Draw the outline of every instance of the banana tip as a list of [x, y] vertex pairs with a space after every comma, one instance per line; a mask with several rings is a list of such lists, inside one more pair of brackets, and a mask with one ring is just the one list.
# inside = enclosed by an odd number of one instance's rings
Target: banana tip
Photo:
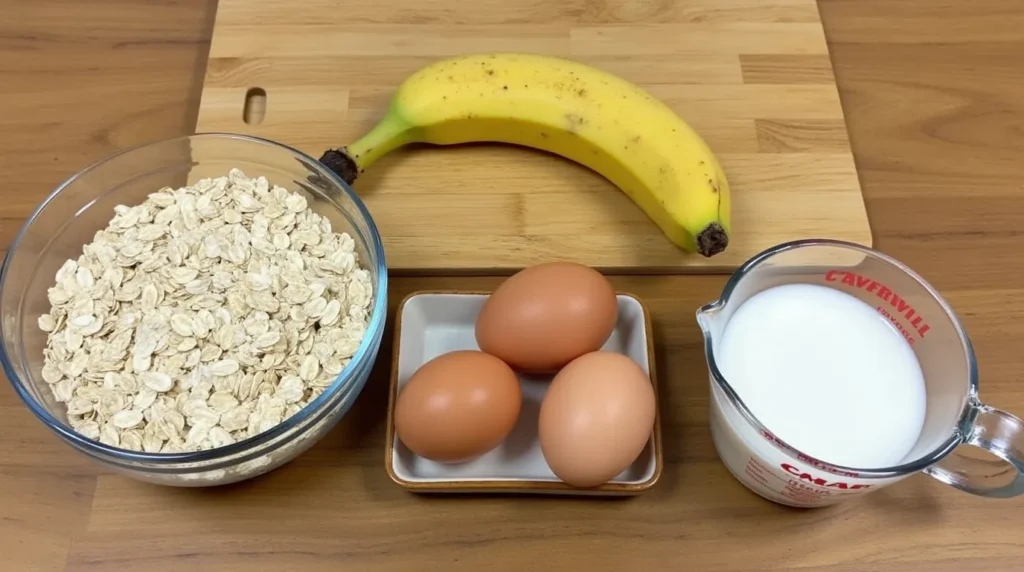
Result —
[[343, 149], [329, 149], [320, 156], [319, 162], [327, 167], [341, 178], [348, 184], [353, 184], [358, 177], [359, 171], [357, 164]]
[[710, 224], [696, 236], [696, 241], [699, 253], [706, 257], [711, 257], [723, 251], [727, 248], [729, 240], [728, 235], [725, 230], [719, 223], [715, 222]]

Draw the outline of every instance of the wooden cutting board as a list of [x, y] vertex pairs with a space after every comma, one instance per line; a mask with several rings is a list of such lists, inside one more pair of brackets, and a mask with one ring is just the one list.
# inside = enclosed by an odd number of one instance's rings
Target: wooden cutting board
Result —
[[[871, 245], [871, 235], [816, 0], [302, 0], [220, 0], [196, 131], [243, 132], [283, 142], [317, 157], [328, 148], [346, 145], [371, 128], [384, 114], [392, 91], [406, 76], [435, 59], [473, 52], [521, 51], [568, 57], [600, 67], [637, 83], [677, 111], [697, 129], [720, 158], [733, 190], [733, 231], [728, 250], [710, 259], [677, 250], [629, 199], [599, 175], [566, 160], [528, 149], [494, 145], [399, 150], [376, 163], [355, 185], [382, 232], [389, 266], [394, 270], [435, 273], [505, 271], [556, 258], [573, 260], [613, 272], [661, 272], [730, 271], [754, 254], [779, 242], [806, 237], [832, 237]], [[246, 99], [261, 91], [266, 94], [261, 122], [244, 120]]]

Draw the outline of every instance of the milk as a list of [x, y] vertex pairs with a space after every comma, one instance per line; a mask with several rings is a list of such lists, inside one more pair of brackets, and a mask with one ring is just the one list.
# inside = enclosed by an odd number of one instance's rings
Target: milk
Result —
[[[893, 467], [903, 462], [920, 437], [926, 413], [925, 379], [913, 351], [900, 332], [873, 307], [839, 290], [813, 284], [788, 284], [764, 290], [743, 302], [726, 322], [714, 351], [718, 368], [754, 416], [776, 437], [804, 454], [832, 464], [863, 469]], [[837, 497], [880, 485], [884, 481], [859, 479], [857, 473], [834, 474], [784, 455], [746, 421], [714, 382], [712, 398], [712, 434], [720, 456], [735, 476], [764, 497], [795, 506], [830, 504]]]

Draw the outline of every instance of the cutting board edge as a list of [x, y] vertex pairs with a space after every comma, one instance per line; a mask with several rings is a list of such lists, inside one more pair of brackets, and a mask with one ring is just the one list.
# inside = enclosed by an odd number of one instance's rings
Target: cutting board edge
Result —
[[[697, 264], [682, 266], [652, 265], [638, 265], [632, 266], [592, 264], [587, 264], [605, 275], [614, 276], [646, 275], [667, 276], [708, 275], [728, 275], [733, 273], [749, 260], [755, 257], [766, 249], [753, 251], [741, 261], [717, 264], [712, 259], [705, 264]], [[388, 266], [388, 276], [399, 277], [414, 277], [509, 276], [523, 269], [529, 265], [499, 265], [490, 267], [460, 267], [456, 266], [438, 267]], [[870, 248], [875, 248], [873, 233], [869, 232], [862, 238], [843, 237], [842, 240]], [[834, 238], [827, 235], [806, 236], [806, 238]]]

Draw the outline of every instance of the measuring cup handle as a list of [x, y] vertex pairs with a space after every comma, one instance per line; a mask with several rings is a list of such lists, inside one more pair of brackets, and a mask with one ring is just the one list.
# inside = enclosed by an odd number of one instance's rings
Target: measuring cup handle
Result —
[[1024, 422], [1013, 414], [979, 403], [974, 406], [977, 413], [972, 432], [964, 441], [964, 445], [971, 445], [986, 450], [1000, 459], [984, 460], [963, 455], [958, 448], [937, 463], [924, 472], [945, 483], [972, 494], [994, 498], [1009, 498], [1024, 494]]

